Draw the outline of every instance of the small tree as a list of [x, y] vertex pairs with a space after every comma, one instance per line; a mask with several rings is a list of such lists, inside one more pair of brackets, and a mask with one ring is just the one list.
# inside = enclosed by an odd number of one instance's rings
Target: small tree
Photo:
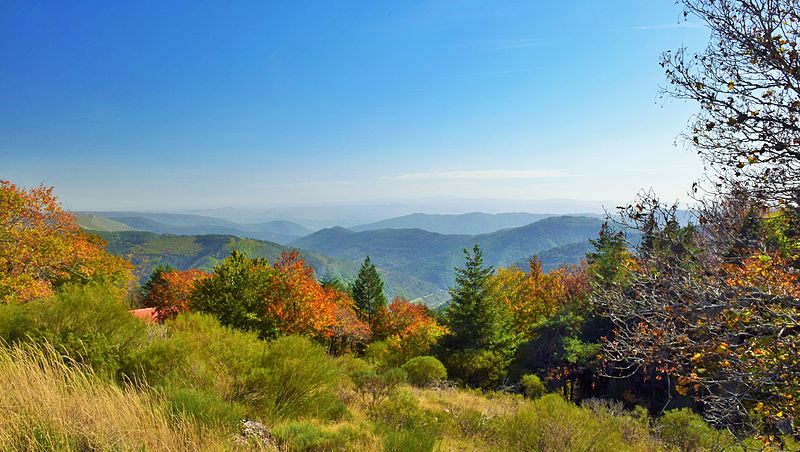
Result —
[[276, 333], [276, 326], [262, 314], [265, 310], [263, 295], [270, 282], [270, 278], [273, 271], [266, 259], [252, 259], [239, 252], [234, 250], [229, 257], [215, 267], [213, 275], [197, 284], [191, 296], [190, 309], [216, 316], [222, 325], [257, 332], [261, 338], [273, 337]]
[[453, 376], [472, 386], [489, 387], [498, 383], [506, 371], [520, 342], [520, 338], [515, 329], [513, 315], [506, 304], [492, 295], [489, 286], [489, 279], [493, 272], [493, 268], [484, 266], [481, 249], [475, 244], [471, 255], [465, 248], [465, 267], [456, 269], [456, 286], [449, 291], [452, 298], [446, 312], [446, 325], [450, 332], [442, 338], [439, 355], [445, 363]]
[[372, 320], [374, 314], [386, 306], [387, 302], [384, 292], [384, 283], [380, 277], [375, 266], [371, 261], [369, 256], [367, 256], [359, 271], [357, 278], [352, 287], [352, 295], [361, 314], [364, 318]]

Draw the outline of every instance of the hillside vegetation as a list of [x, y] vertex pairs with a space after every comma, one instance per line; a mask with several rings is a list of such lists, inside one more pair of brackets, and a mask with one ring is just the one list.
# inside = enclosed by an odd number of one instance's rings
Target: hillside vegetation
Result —
[[348, 228], [357, 232], [370, 230], [391, 229], [419, 229], [442, 234], [459, 234], [474, 235], [495, 232], [499, 230], [523, 226], [554, 215], [517, 212], [493, 214], [478, 212], [459, 214], [431, 214], [415, 213]]
[[[234, 250], [245, 253], [249, 256], [266, 258], [273, 261], [290, 248], [270, 242], [224, 235], [210, 235], [188, 236], [155, 233], [140, 231], [123, 231], [111, 233], [94, 231], [107, 242], [107, 250], [114, 255], [121, 256], [133, 263], [135, 273], [139, 280], [144, 280], [159, 266], [169, 266], [181, 270], [196, 268], [206, 271], [210, 271]], [[436, 285], [401, 272], [382, 270], [382, 275], [386, 282], [386, 291], [389, 296], [402, 296], [410, 298], [425, 297], [431, 304], [438, 304], [446, 299], [446, 292]], [[302, 250], [302, 255], [310, 266], [321, 276], [340, 278], [346, 280], [355, 276], [359, 264], [354, 261], [345, 261], [334, 259], [322, 254]]]
[[561, 246], [570, 245], [572, 250], [587, 246], [590, 239], [596, 236], [602, 224], [598, 218], [562, 216], [547, 218], [525, 226], [478, 235], [439, 234], [419, 229], [387, 229], [358, 232], [339, 227], [325, 229], [296, 240], [290, 244], [298, 248], [311, 250], [345, 261], [359, 260], [368, 255], [381, 269], [400, 272], [431, 283], [442, 289], [450, 287], [453, 282], [452, 269], [462, 261], [462, 249], [477, 244], [484, 250], [487, 263], [494, 266], [508, 266], [538, 255], [549, 270], [568, 264], [577, 264], [585, 256], [581, 253], [555, 252], [548, 255], [547, 251]]
[[79, 213], [76, 218], [94, 218], [95, 222], [88, 222], [84, 227], [89, 230], [110, 231], [102, 224], [109, 223], [120, 223], [125, 225], [126, 229], [110, 229], [113, 230], [139, 230], [158, 233], [180, 235], [207, 235], [212, 234], [225, 235], [269, 241], [285, 244], [300, 237], [309, 234], [312, 230], [294, 222], [286, 221], [273, 221], [258, 223], [239, 223], [218, 218], [197, 215], [166, 213], [121, 212], [98, 212], [94, 213]]

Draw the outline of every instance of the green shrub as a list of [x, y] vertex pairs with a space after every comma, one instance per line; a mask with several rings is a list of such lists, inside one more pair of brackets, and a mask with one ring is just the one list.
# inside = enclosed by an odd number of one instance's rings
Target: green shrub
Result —
[[378, 373], [372, 368], [363, 368], [353, 374], [351, 378], [354, 384], [356, 391], [368, 408], [372, 409], [382, 402], [393, 393], [397, 386], [406, 382], [408, 377], [405, 371], [399, 368], [391, 368], [382, 373]]
[[10, 304], [0, 305], [0, 338], [10, 344], [22, 342], [48, 343], [73, 360], [91, 366], [99, 375], [114, 376], [133, 350], [145, 342], [147, 337], [146, 324], [132, 316], [118, 294], [118, 290], [99, 285], [68, 285], [62, 287], [55, 296], [22, 304]]
[[386, 367], [389, 360], [390, 352], [387, 344], [382, 341], [377, 341], [369, 344], [364, 351], [364, 359], [373, 366], [378, 369], [382, 369]]
[[346, 414], [346, 408], [337, 396], [336, 390], [342, 373], [335, 361], [327, 356], [323, 348], [304, 338], [286, 337], [270, 342], [261, 341], [256, 335], [221, 326], [215, 318], [205, 314], [189, 313], [178, 316], [174, 321], [165, 322], [166, 333], [133, 354], [125, 369], [130, 379], [158, 386], [189, 387], [218, 395], [223, 400], [236, 402], [248, 407], [248, 413], [256, 417], [289, 418], [306, 415], [338, 418]]
[[240, 422], [246, 415], [246, 409], [239, 405], [225, 402], [218, 394], [211, 392], [189, 388], [173, 387], [164, 388], [164, 396], [172, 411], [173, 415], [186, 419], [191, 419], [199, 423], [212, 428], [220, 428], [230, 432], [238, 428]]
[[381, 430], [384, 439], [384, 450], [388, 452], [424, 452], [433, 450], [438, 440], [438, 436], [435, 433], [423, 428], [401, 429], [400, 430], [387, 427]]
[[350, 431], [340, 432], [336, 432], [321, 428], [315, 424], [305, 421], [296, 421], [274, 427], [272, 433], [278, 440], [284, 448], [290, 451], [322, 451], [342, 449], [342, 446], [348, 442], [348, 438]]
[[273, 418], [289, 418], [306, 415], [311, 415], [329, 418], [339, 418], [346, 413], [346, 408], [338, 398], [336, 390], [342, 374], [333, 359], [329, 358], [322, 347], [303, 337], [290, 336], [278, 339], [270, 343], [267, 352], [259, 361], [259, 367], [250, 371], [243, 382], [248, 401], [261, 408]]
[[499, 353], [487, 350], [468, 349], [451, 353], [447, 356], [440, 356], [446, 364], [449, 376], [471, 387], [490, 389], [497, 387], [506, 375], [509, 362], [505, 356]]
[[[651, 450], [655, 447], [650, 440], [645, 429], [635, 420], [626, 416], [614, 416], [608, 413], [577, 406], [554, 394], [547, 394], [531, 402], [527, 402], [518, 412], [509, 416], [504, 416], [494, 420], [492, 429], [496, 438], [506, 447], [518, 450], [535, 450], [539, 451], [560, 450], [594, 450], [607, 451], [630, 450]], [[634, 431], [635, 434], [628, 435], [627, 431]]]
[[523, 388], [523, 393], [527, 398], [534, 399], [542, 396], [546, 392], [546, 388], [541, 380], [537, 375], [531, 374], [527, 374], [522, 376], [520, 382]]
[[424, 387], [433, 385], [439, 383], [447, 378], [447, 371], [443, 364], [437, 358], [430, 356], [419, 356], [409, 360], [401, 367], [406, 371], [408, 375], [409, 382], [415, 386]]
[[656, 421], [657, 429], [660, 438], [668, 445], [684, 451], [694, 451], [718, 449], [730, 440], [726, 435], [710, 426], [697, 414], [687, 408], [668, 410]]

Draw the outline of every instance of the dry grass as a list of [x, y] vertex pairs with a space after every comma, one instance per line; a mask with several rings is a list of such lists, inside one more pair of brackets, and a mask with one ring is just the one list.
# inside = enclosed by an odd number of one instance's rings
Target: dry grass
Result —
[[203, 430], [190, 421], [170, 418], [165, 412], [161, 403], [153, 394], [115, 385], [96, 376], [89, 369], [75, 365], [66, 365], [52, 348], [20, 347], [10, 348], [0, 347], [0, 450], [148, 450], [169, 451], [192, 450], [221, 450], [227, 448], [209, 431]]

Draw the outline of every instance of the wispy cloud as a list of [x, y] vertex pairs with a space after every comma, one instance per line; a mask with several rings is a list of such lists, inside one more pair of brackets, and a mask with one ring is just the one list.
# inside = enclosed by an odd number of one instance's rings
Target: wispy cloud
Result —
[[637, 30], [658, 30], [681, 29], [699, 29], [703, 27], [703, 25], [698, 23], [690, 22], [682, 22], [678, 23], [662, 24], [649, 25], [645, 25], [633, 26], [632, 29]]
[[390, 177], [387, 179], [398, 180], [490, 180], [513, 179], [534, 179], [549, 178], [568, 177], [572, 175], [563, 170], [457, 170], [455, 171], [439, 171], [411, 173]]

